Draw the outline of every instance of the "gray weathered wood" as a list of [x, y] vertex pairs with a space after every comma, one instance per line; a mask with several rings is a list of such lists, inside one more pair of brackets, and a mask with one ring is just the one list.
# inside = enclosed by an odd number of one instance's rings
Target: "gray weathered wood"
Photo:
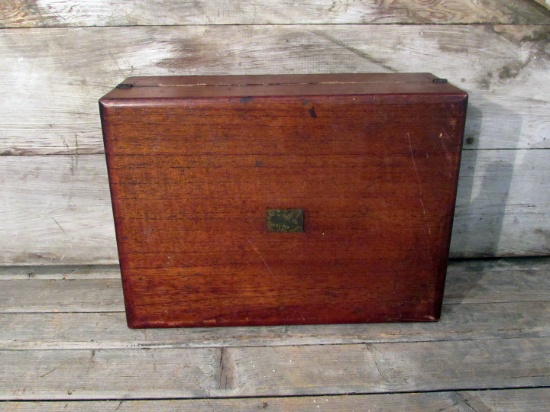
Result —
[[23, 265], [13, 266], [0, 266], [0, 280], [28, 280], [32, 279], [43, 280], [64, 280], [87, 279], [112, 279], [119, 280], [121, 276], [118, 264], [112, 264], [108, 265], [60, 265], [28, 266]]
[[16, 313], [0, 314], [0, 349], [19, 350], [76, 349], [176, 348], [309, 345], [429, 341], [442, 341], [500, 339], [527, 337], [550, 337], [550, 301], [513, 303], [444, 305], [442, 319], [436, 323], [334, 325], [262, 327], [132, 330], [126, 326], [125, 313]]
[[150, 1], [134, 1], [128, 4], [114, 0], [102, 1], [97, 0], [85, 1], [50, 0], [46, 1], [9, 0], [0, 3], [0, 27], [45, 27], [90, 26], [152, 25], [235, 24], [313, 24], [326, 23], [339, 24], [362, 23], [376, 24], [401, 23], [495, 23], [499, 24], [516, 23], [544, 23], [545, 14], [526, 0], [486, 0], [482, 2], [471, 0], [450, 0], [443, 2], [421, 2], [410, 0], [384, 1], [373, 2], [316, 0], [301, 3], [287, 0], [271, 1], [267, 0], [219, 2], [206, 0], [173, 2], [166, 0], [156, 0], [153, 7]]
[[536, 1], [540, 4], [547, 8], [548, 9], [550, 9], [550, 0], [534, 0]]
[[106, 167], [104, 156], [51, 156], [49, 157], [0, 157], [0, 184], [2, 188], [0, 199], [0, 209], [4, 212], [0, 224], [0, 264], [23, 264], [118, 263]]
[[[0, 202], [3, 218], [0, 222], [0, 264], [117, 264], [117, 253], [104, 155], [90, 156], [0, 156], [0, 183], [3, 187]], [[497, 150], [465, 151], [463, 158], [451, 252], [454, 257], [544, 255], [550, 252], [550, 174], [547, 150]]]
[[[51, 402], [10, 402], [0, 406], [0, 410], [7, 412], [26, 412], [35, 411], [46, 412], [97, 411], [140, 412], [144, 411], [173, 412], [187, 411], [191, 412], [220, 411], [256, 412], [262, 410], [273, 412], [293, 411], [308, 412], [326, 411], [337, 412], [364, 411], [378, 412], [397, 411], [423, 412], [428, 411], [473, 412], [456, 392], [441, 392], [439, 393], [422, 393], [383, 395], [351, 395], [329, 396], [237, 399], [205, 399], [146, 401], [121, 400], [117, 401]], [[531, 395], [538, 393], [531, 391]]]
[[497, 339], [549, 336], [550, 321], [550, 277], [545, 276], [550, 269], [550, 258], [533, 259], [512, 259], [476, 261], [454, 261], [449, 265], [442, 321], [435, 323], [266, 327], [258, 328], [212, 328], [153, 330], [131, 330], [126, 327], [121, 288], [116, 268], [99, 267], [95, 273], [92, 268], [28, 267], [24, 272], [34, 273], [31, 279], [24, 280], [8, 275], [22, 268], [2, 268], [0, 276], [0, 349], [20, 350], [39, 349], [96, 349], [218, 347], [300, 345], [426, 341]]
[[456, 257], [546, 255], [550, 254], [550, 165], [547, 161], [550, 152], [546, 150], [482, 150], [464, 152], [461, 167], [451, 246], [451, 256]]
[[510, 390], [465, 392], [459, 392], [460, 395], [474, 411], [481, 411], [530, 412], [544, 412], [548, 411], [550, 403], [550, 388], [540, 388], [536, 389]]
[[550, 148], [550, 96], [550, 82], [546, 81], [550, 67], [550, 59], [545, 51], [550, 25], [529, 25], [470, 26], [466, 25], [355, 25], [225, 26], [70, 28], [25, 30], [5, 29], [0, 31], [0, 91], [3, 96], [0, 102], [0, 154], [101, 153], [103, 149], [97, 105], [97, 99], [126, 77], [134, 75], [204, 74], [324, 73], [329, 72], [432, 72], [451, 81], [471, 93], [466, 135], [466, 148]]
[[226, 355], [234, 366], [234, 372], [227, 378], [231, 383], [225, 390], [234, 395], [283, 395], [370, 392], [374, 393], [400, 391], [441, 390], [456, 388], [472, 389], [537, 386], [546, 386], [550, 384], [550, 363], [547, 355], [550, 350], [550, 339], [544, 338], [499, 340], [497, 346], [494, 341], [471, 341], [320, 346], [259, 347], [226, 349]]
[[0, 399], [91, 399], [197, 397], [207, 396], [217, 385], [216, 373], [219, 361], [219, 349], [193, 349], [180, 351], [166, 350], [138, 350], [74, 351], [68, 350], [36, 351], [0, 351]]
[[481, 340], [353, 345], [247, 347], [215, 349], [96, 350], [0, 351], [0, 399], [121, 399], [152, 398], [317, 395], [356, 393], [375, 393], [435, 390], [509, 388], [550, 385], [550, 363], [547, 356], [550, 350], [550, 338], [531, 338], [527, 339], [500, 339], [497, 346], [494, 340]]
[[550, 261], [547, 257], [537, 259], [511, 259], [489, 260], [454, 261], [449, 264], [445, 292], [444, 302], [447, 304], [468, 303], [521, 302], [528, 302], [547, 301], [550, 294], [550, 276], [546, 276], [550, 271]]
[[394, 394], [390, 395], [385, 394], [296, 397], [238, 399], [201, 399], [154, 401], [117, 400], [112, 401], [26, 402], [11, 402], [1, 405], [0, 409], [7, 412], [28, 412], [35, 411], [46, 412], [99, 411], [137, 412], [146, 411], [171, 412], [188, 411], [192, 412], [215, 411], [231, 411], [254, 412], [260, 410], [266, 410], [275, 412], [292, 411], [312, 412], [317, 411], [347, 412], [352, 411], [366, 411], [376, 412], [399, 411], [422, 412], [429, 411], [472, 412], [475, 404], [477, 411], [512, 412], [546, 412], [550, 403], [550, 388], [537, 388], [535, 389], [518, 389], [508, 390], [448, 392]]
[[78, 312], [119, 312], [124, 310], [121, 283], [121, 279], [97, 279], [50, 280], [0, 280], [0, 312], [11, 313]]
[[[122, 312], [124, 311], [119, 267], [99, 267], [95, 270], [91, 267], [20, 267], [20, 268], [0, 267], [0, 313], [47, 313], [51, 312], [80, 313]], [[550, 271], [550, 258], [536, 259], [513, 259], [466, 261], [452, 261], [448, 268], [444, 302], [447, 306], [463, 303], [481, 303], [547, 302], [550, 298], [550, 277], [545, 275]]]
[[[114, 312], [123, 311], [122, 293], [119, 270], [113, 268], [108, 272], [104, 269], [94, 272], [90, 270], [78, 271], [73, 268], [74, 273], [67, 279], [63, 279], [63, 270], [50, 271], [47, 267], [27, 267], [25, 270], [33, 273], [31, 280], [22, 280], [17, 276], [13, 277], [2, 270], [0, 280], [4, 286], [0, 287], [0, 313], [53, 312]], [[444, 303], [449, 305], [466, 303], [544, 302], [550, 300], [550, 277], [545, 275], [550, 269], [550, 260], [543, 258], [535, 260], [537, 267], [523, 266], [521, 260], [475, 261], [474, 263], [457, 261], [449, 264]]]

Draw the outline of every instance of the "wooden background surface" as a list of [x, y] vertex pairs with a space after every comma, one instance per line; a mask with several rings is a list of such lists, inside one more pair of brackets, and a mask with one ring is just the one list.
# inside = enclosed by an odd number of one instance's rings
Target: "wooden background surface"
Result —
[[428, 71], [445, 78], [470, 93], [470, 103], [451, 254], [456, 257], [549, 255], [550, 251], [550, 65], [549, 50], [550, 17], [545, 8], [531, 1], [493, 0], [305, 1], [194, 1], [36, 0], [9, 0], [0, 2], [0, 211], [0, 265], [65, 264], [110, 264], [118, 262], [97, 104], [97, 99], [126, 77], [133, 75], [303, 73], [354, 72], [405, 72]]
[[164, 411], [261, 410], [280, 411], [357, 410], [547, 411], [550, 400], [550, 321], [550, 258], [455, 261], [449, 267], [442, 320], [438, 323], [153, 330], [128, 330], [125, 321], [113, 226], [97, 103], [97, 99], [129, 75], [231, 74], [430, 71], [471, 93], [452, 249], [454, 257], [549, 255], [550, 249], [550, 45], [550, 14], [541, 5], [529, 0], [241, 0], [195, 1], [141, 0], [1, 0], [0, 5], [0, 402], [0, 411], [155, 410]]

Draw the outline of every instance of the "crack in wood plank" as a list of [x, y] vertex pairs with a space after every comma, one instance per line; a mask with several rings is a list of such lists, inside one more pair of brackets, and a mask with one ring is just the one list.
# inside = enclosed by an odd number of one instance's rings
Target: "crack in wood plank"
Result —
[[220, 351], [219, 366], [218, 389], [229, 390], [236, 388], [236, 365], [234, 357], [232, 352], [230, 348], [223, 347]]
[[372, 344], [366, 344], [365, 346], [367, 350], [367, 351], [371, 356], [371, 358], [378, 374], [382, 380], [388, 384], [392, 384], [391, 380], [387, 377], [385, 373], [383, 373], [380, 365], [380, 361], [378, 358], [378, 349]]
[[457, 391], [459, 392], [455, 392], [458, 397], [462, 400], [464, 404], [468, 407], [474, 412], [490, 412], [493, 410], [486, 406], [479, 398], [474, 395], [464, 392]]

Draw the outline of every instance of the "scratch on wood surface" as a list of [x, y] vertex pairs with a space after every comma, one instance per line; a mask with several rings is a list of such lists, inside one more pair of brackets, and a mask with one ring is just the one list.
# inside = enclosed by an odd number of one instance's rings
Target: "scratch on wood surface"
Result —
[[248, 241], [251, 245], [256, 254], [259, 256], [266, 268], [273, 278], [275, 279], [276, 277], [275, 275], [268, 264], [259, 250], [253, 243], [252, 240], [249, 239]]
[[53, 369], [47, 372], [42, 375], [39, 376], [42, 378], [56, 371], [59, 367], [60, 366], [56, 367]]
[[65, 230], [62, 227], [54, 217], [52, 217], [52, 218], [57, 225], [63, 232], [64, 233], [66, 234]]
[[429, 226], [426, 221], [426, 211], [422, 197], [423, 195], [423, 190], [422, 185], [414, 155], [412, 144], [410, 136], [410, 133], [406, 133], [407, 138], [411, 157], [417, 179], [419, 190], [419, 200], [422, 208], [424, 219], [426, 223], [426, 228], [429, 234], [431, 235], [431, 230]]

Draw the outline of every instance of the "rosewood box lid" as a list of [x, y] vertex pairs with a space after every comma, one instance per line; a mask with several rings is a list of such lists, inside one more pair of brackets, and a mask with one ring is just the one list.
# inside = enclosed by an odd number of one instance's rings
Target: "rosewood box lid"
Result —
[[454, 209], [467, 100], [466, 93], [431, 74], [340, 74], [302, 75], [132, 77], [99, 100], [128, 322], [131, 327], [222, 326], [438, 320], [440, 314]]
[[378, 73], [376, 74], [359, 74], [259, 75], [203, 76], [188, 76], [130, 77], [106, 95], [100, 100], [121, 99], [144, 99], [202, 97], [284, 96], [315, 95], [336, 95], [371, 94], [398, 95], [413, 94], [465, 97], [466, 93], [452, 85], [444, 79], [440, 79], [429, 73]]

